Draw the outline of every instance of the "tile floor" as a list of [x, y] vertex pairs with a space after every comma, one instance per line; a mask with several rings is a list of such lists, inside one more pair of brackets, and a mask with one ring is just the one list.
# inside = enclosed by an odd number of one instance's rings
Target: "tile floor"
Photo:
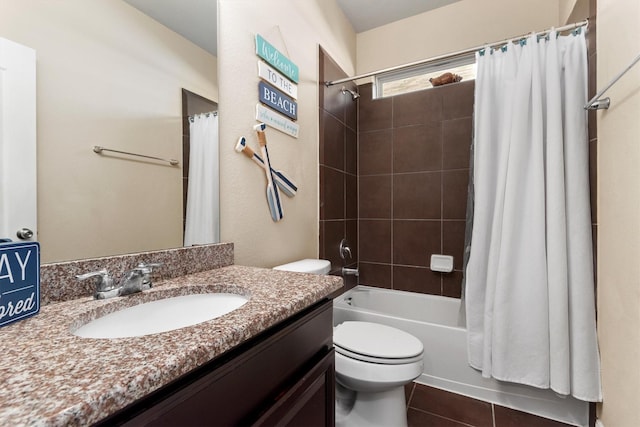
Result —
[[413, 383], [406, 386], [405, 391], [408, 403], [408, 427], [563, 427], [568, 425], [563, 423], [503, 407], [475, 399], [441, 390], [420, 384]]

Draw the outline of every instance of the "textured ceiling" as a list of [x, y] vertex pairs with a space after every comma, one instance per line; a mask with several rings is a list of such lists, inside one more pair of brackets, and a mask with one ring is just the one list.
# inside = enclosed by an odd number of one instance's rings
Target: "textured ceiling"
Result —
[[[209, 52], [217, 57], [217, 9], [216, 0], [123, 0], [131, 5]], [[342, 9], [357, 33], [365, 31], [453, 3], [460, 0], [337, 0], [338, 4]], [[268, 0], [254, 0], [258, 1], [270, 1]]]
[[362, 32], [406, 18], [415, 15], [429, 11], [458, 1], [460, 0], [337, 0], [337, 2], [351, 23], [356, 33]]
[[217, 57], [217, 7], [216, 0], [123, 0], [134, 7]]

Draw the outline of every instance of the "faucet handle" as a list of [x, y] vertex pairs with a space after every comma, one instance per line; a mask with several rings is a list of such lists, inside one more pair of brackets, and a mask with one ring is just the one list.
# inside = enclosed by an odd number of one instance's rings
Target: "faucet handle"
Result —
[[133, 270], [140, 272], [142, 275], [142, 285], [143, 289], [148, 289], [152, 287], [150, 275], [155, 267], [160, 267], [163, 263], [146, 263], [142, 262]]
[[76, 275], [76, 278], [81, 281], [88, 279], [92, 277], [98, 277], [98, 280], [96, 282], [96, 296], [100, 292], [110, 291], [116, 288], [113, 279], [105, 268], [101, 270], [87, 273], [79, 275]]
[[351, 250], [348, 243], [346, 239], [343, 238], [340, 243], [339, 252], [340, 257], [344, 260], [346, 261], [347, 257], [351, 260], [352, 256]]
[[153, 271], [153, 268], [159, 267], [163, 264], [161, 263], [148, 263], [140, 262], [135, 269], [140, 271], [144, 273], [149, 273]]

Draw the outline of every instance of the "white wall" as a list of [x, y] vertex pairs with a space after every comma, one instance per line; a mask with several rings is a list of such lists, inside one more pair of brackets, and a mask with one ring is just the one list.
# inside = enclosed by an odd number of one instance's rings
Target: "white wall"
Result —
[[182, 169], [137, 161], [101, 157], [91, 151], [94, 145], [177, 159], [182, 157], [181, 87], [217, 101], [216, 58], [120, 0], [19, 0], [0, 0], [0, 36], [36, 49], [37, 67], [38, 220], [43, 262], [73, 259], [182, 246]]
[[590, 15], [589, 4], [589, 0], [569, 0], [565, 2], [560, 1], [560, 25], [564, 25], [587, 19]]
[[[235, 242], [235, 260], [237, 264], [268, 267], [306, 257], [318, 257], [319, 196], [318, 191], [318, 127], [319, 115], [318, 92], [319, 44], [341, 65], [347, 74], [353, 74], [355, 69], [355, 33], [334, 0], [275, 0], [265, 1], [243, 0], [219, 0], [219, 49], [221, 194], [221, 240]], [[234, 146], [240, 136], [245, 136], [255, 151], [259, 148], [253, 127], [256, 123], [255, 112], [258, 101], [258, 81], [254, 38], [256, 33], [261, 35], [298, 65], [300, 73], [298, 92], [298, 121], [300, 132], [298, 140], [269, 127], [266, 132], [270, 155], [274, 168], [285, 170], [299, 185], [298, 195], [290, 199], [282, 194], [284, 219], [276, 224], [271, 220], [266, 200], [264, 172], [243, 155], [234, 152]]]
[[357, 75], [424, 59], [505, 39], [529, 32], [543, 30], [559, 25], [559, 0], [519, 0], [516, 5], [512, 0], [462, 0], [440, 8], [361, 33], [357, 34]]
[[[577, 0], [567, 0], [559, 2], [559, 19], [561, 23], [567, 23], [572, 12], [575, 9], [576, 5], [579, 1]], [[580, 0], [581, 3], [587, 3], [586, 1]]]
[[[599, 416], [606, 427], [634, 427], [640, 425], [638, 406], [640, 390], [640, 158], [640, 63], [633, 68], [604, 95], [611, 97], [611, 108], [598, 112], [598, 326], [601, 353], [604, 403], [599, 407]], [[602, 88], [640, 53], [640, 3], [636, 0], [597, 0], [597, 68], [598, 90]]]

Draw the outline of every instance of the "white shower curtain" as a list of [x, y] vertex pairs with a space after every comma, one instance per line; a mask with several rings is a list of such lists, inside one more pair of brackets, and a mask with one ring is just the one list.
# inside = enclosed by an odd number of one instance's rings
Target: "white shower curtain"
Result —
[[474, 214], [470, 256], [466, 271], [466, 307], [469, 361], [471, 366], [482, 371], [483, 376], [545, 388], [586, 401], [601, 401], [599, 358], [596, 335], [594, 281], [590, 208], [587, 115], [583, 107], [587, 99], [587, 56], [584, 30], [575, 35], [556, 37], [555, 31], [538, 41], [535, 34], [522, 43], [477, 55], [478, 66], [475, 93], [474, 166]]
[[189, 246], [197, 244], [219, 243], [219, 187], [218, 134], [218, 115], [214, 113], [196, 115], [190, 123], [190, 144], [189, 167], [186, 217], [184, 245]]

